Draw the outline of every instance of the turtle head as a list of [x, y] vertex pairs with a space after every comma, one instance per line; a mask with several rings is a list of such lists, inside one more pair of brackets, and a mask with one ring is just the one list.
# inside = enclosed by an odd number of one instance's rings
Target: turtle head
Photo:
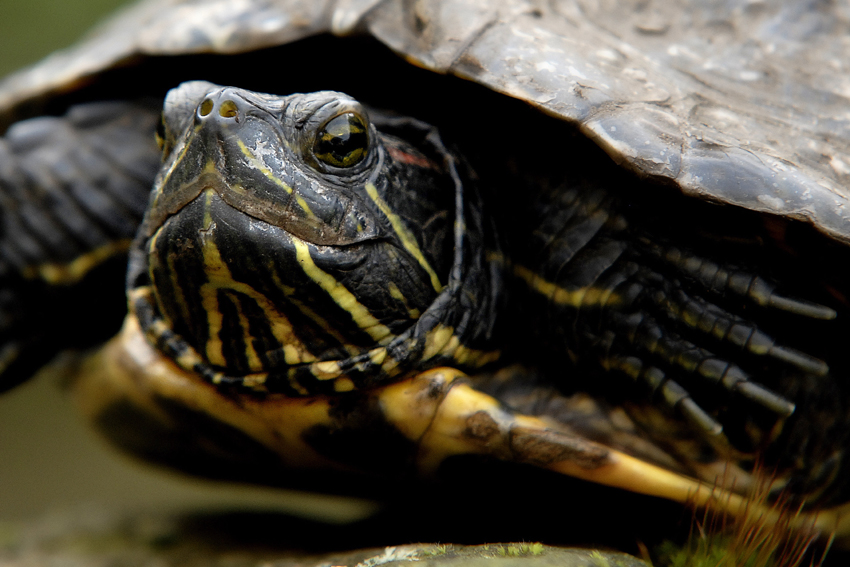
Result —
[[[130, 304], [150, 340], [186, 368], [203, 373], [209, 380], [298, 395], [346, 391], [375, 383], [377, 376], [395, 376], [428, 360], [439, 363], [461, 351], [465, 360], [477, 359], [467, 348], [469, 337], [488, 334], [493, 314], [476, 315], [491, 299], [482, 246], [469, 242], [479, 240], [481, 215], [477, 207], [469, 224], [470, 199], [462, 198], [465, 186], [452, 157], [430, 127], [409, 119], [386, 119], [386, 128], [377, 129], [367, 109], [349, 96], [335, 92], [275, 96], [193, 81], [171, 91], [165, 102], [160, 138], [165, 159], [133, 251], [129, 279]], [[482, 293], [466, 293], [471, 299], [459, 301], [461, 279], [470, 271]], [[455, 333], [459, 321], [482, 320], [462, 337]], [[477, 254], [479, 261], [470, 263], [463, 256]]]
[[364, 108], [356, 101], [341, 93], [325, 92], [279, 97], [201, 82], [191, 82], [171, 91], [165, 102], [163, 117], [163, 147], [165, 163], [149, 216], [148, 236], [202, 193], [213, 194], [235, 209], [283, 230], [297, 238], [318, 245], [338, 247], [381, 238], [380, 228], [356, 189], [380, 182], [384, 167], [381, 144]]

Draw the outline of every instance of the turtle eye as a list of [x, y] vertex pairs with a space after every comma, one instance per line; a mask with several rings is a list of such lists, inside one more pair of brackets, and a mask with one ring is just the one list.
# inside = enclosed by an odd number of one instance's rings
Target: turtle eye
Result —
[[364, 159], [368, 149], [368, 142], [367, 127], [363, 118], [356, 113], [345, 113], [337, 116], [326, 122], [317, 134], [313, 149], [314, 156], [326, 164], [335, 167], [345, 168], [352, 167]]

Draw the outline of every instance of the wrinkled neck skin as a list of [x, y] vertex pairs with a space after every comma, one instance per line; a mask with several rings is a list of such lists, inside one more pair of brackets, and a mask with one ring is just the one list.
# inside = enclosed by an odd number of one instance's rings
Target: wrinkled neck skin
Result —
[[496, 354], [484, 350], [491, 335], [501, 291], [499, 267], [487, 264], [484, 221], [476, 191], [432, 128], [411, 119], [386, 118], [340, 93], [326, 92], [278, 97], [194, 81], [172, 90], [165, 102], [163, 138], [164, 162], [132, 252], [127, 288], [131, 306], [150, 342], [182, 366], [214, 383], [247, 388], [252, 391], [302, 396], [358, 390], [441, 364], [473, 368], [494, 359]]

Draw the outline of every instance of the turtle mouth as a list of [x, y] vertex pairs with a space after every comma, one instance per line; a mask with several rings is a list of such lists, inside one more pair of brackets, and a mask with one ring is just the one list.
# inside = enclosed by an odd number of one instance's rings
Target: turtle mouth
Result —
[[[359, 219], [359, 232], [354, 237], [343, 234], [343, 219], [354, 205], [350, 202], [345, 204], [345, 210], [332, 211], [327, 220], [319, 218], [304, 198], [299, 195], [299, 189], [287, 187], [296, 196], [290, 201], [296, 204], [283, 208], [265, 203], [255, 197], [263, 192], [262, 187], [249, 182], [244, 184], [232, 184], [210, 163], [194, 180], [180, 185], [176, 190], [158, 192], [149, 211], [144, 228], [145, 235], [149, 238], [169, 220], [192, 202], [207, 193], [212, 192], [235, 210], [283, 230], [295, 237], [315, 245], [332, 246], [346, 246], [373, 240], [385, 239], [374, 222], [365, 217]], [[164, 182], [170, 180], [166, 175]]]

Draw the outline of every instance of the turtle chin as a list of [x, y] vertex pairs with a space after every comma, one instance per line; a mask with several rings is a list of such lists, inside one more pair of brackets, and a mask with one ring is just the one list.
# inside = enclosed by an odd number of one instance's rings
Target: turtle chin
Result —
[[[420, 277], [412, 258], [388, 242], [368, 241], [346, 246], [317, 246], [228, 205], [215, 190], [209, 188], [171, 217], [147, 240], [148, 274], [157, 308], [167, 326], [185, 340], [210, 366], [234, 377], [262, 373], [285, 374], [291, 369], [318, 362], [355, 357], [385, 345], [414, 324], [437, 296], [427, 277]], [[385, 278], [381, 266], [392, 265], [400, 276]]]

